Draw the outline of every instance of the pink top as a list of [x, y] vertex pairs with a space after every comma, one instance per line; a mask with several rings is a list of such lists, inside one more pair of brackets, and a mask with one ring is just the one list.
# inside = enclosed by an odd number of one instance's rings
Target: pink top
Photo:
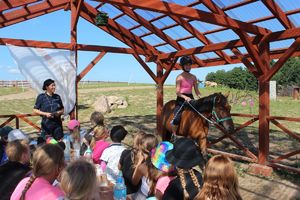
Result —
[[165, 191], [171, 181], [175, 178], [177, 177], [173, 176], [175, 177], [163, 176], [161, 177], [157, 180], [156, 187], [155, 189], [160, 191], [163, 195]]
[[183, 76], [180, 82], [180, 88], [179, 92], [182, 93], [188, 94], [192, 94], [192, 89], [194, 84], [194, 80], [185, 79]]
[[98, 140], [98, 142], [97, 140], [93, 149], [92, 158], [94, 163], [96, 164], [100, 164], [100, 158], [103, 152], [110, 144], [104, 140]]
[[[30, 187], [27, 191], [25, 195], [25, 200], [55, 200], [60, 198], [60, 199], [64, 197], [64, 194], [62, 190], [50, 184], [47, 180], [42, 177], [37, 177], [34, 181]], [[21, 196], [23, 190], [29, 179], [29, 177], [27, 177], [20, 181], [16, 188], [15, 189], [10, 199], [11, 200], [19, 200]]]

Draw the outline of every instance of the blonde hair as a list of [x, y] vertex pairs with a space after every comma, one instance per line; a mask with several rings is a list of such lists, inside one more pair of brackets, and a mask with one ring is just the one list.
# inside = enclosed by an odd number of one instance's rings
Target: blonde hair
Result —
[[238, 179], [237, 175], [234, 168], [232, 161], [227, 157], [222, 155], [218, 155], [211, 158], [208, 162], [205, 169], [204, 174], [204, 184], [202, 189], [195, 199], [198, 200], [240, 200], [242, 199], [239, 192]]
[[[158, 144], [158, 140], [156, 136], [152, 134], [145, 134], [142, 139], [142, 144], [141, 142], [140, 149], [138, 151], [139, 156], [143, 156], [146, 161], [147, 159], [150, 155], [151, 150], [157, 146]], [[134, 162], [133, 168], [137, 168], [136, 167], [138, 163], [136, 162], [140, 159], [135, 159]]]
[[183, 199], [185, 199], [185, 200], [190, 198], [189, 194], [186, 189], [187, 184], [186, 182], [184, 173], [189, 173], [189, 175], [191, 178], [194, 185], [198, 190], [199, 192], [201, 188], [201, 187], [197, 178], [195, 174], [193, 169], [190, 169], [186, 171], [183, 169], [177, 168], [178, 175], [180, 180], [181, 185], [183, 189]]
[[20, 198], [20, 200], [24, 200], [25, 199], [25, 195], [28, 190], [37, 177], [39, 177], [51, 175], [57, 173], [57, 176], [64, 165], [64, 153], [62, 149], [59, 145], [55, 144], [46, 144], [40, 147], [34, 152], [32, 162], [33, 169], [32, 170], [32, 174], [30, 178], [22, 192], [22, 194]]
[[108, 129], [104, 126], [96, 126], [93, 131], [94, 133], [93, 137], [90, 144], [90, 145], [92, 149], [95, 145], [96, 141], [103, 139], [105, 139], [108, 135]]
[[9, 160], [10, 161], [12, 161], [21, 162], [22, 158], [23, 155], [27, 153], [29, 154], [30, 150], [29, 145], [27, 140], [14, 140], [16, 141], [9, 142], [6, 147], [6, 153]]
[[64, 169], [61, 176], [61, 187], [64, 192], [65, 192], [66, 196], [69, 200], [86, 200], [93, 199], [94, 196], [97, 191], [97, 178], [96, 174], [95, 169], [92, 164], [84, 160], [77, 160]]
[[134, 166], [136, 165], [133, 163], [137, 163], [137, 155], [140, 150], [143, 139], [146, 134], [145, 132], [141, 131], [140, 131], [136, 133], [133, 139], [133, 147], [131, 153], [131, 158], [133, 165]]
[[151, 159], [152, 158], [148, 158], [147, 163], [146, 161], [148, 171], [148, 175], [147, 179], [149, 182], [149, 193], [147, 194], [151, 195], [155, 193], [155, 190], [156, 184], [159, 178], [163, 176], [167, 176], [168, 174], [169, 173], [165, 172], [159, 170], [152, 164]]

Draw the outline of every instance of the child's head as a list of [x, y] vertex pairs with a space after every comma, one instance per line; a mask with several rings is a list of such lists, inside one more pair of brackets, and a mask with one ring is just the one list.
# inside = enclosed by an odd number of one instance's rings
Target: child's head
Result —
[[14, 129], [9, 126], [4, 126], [6, 127], [0, 128], [0, 133], [1, 141], [5, 143], [7, 143], [8, 139], [8, 136], [9, 132], [13, 130]]
[[152, 134], [146, 134], [143, 138], [142, 145], [141, 143], [141, 148], [140, 150], [142, 154], [146, 155], [146, 157], [149, 157], [150, 155], [151, 150], [157, 146], [158, 144], [158, 140], [156, 136]]
[[74, 120], [70, 120], [68, 123], [68, 128], [70, 132], [79, 131], [80, 127], [80, 122], [78, 120], [72, 119]]
[[14, 140], [16, 141], [9, 142], [6, 147], [6, 153], [9, 160], [10, 161], [20, 162], [20, 163], [24, 164], [28, 164], [30, 160], [30, 148], [27, 140]]
[[32, 163], [33, 167], [33, 173], [36, 177], [45, 176], [46, 176], [57, 173], [57, 176], [64, 166], [64, 153], [61, 147], [57, 144], [46, 144], [36, 149], [33, 155], [33, 159]]
[[208, 199], [206, 198], [213, 199], [241, 199], [238, 189], [238, 178], [233, 165], [231, 159], [223, 155], [218, 155], [211, 158], [208, 162], [205, 169], [204, 174], [204, 183], [203, 188], [199, 194], [197, 199]]
[[93, 127], [94, 126], [103, 126], [104, 124], [104, 117], [102, 113], [96, 111], [92, 113], [90, 117], [90, 121]]
[[61, 177], [61, 187], [62, 189], [65, 193], [67, 198], [70, 199], [93, 199], [93, 195], [94, 195], [97, 189], [97, 178], [96, 174], [95, 169], [92, 164], [84, 160], [78, 160], [72, 163], [63, 170]]
[[102, 140], [106, 139], [109, 135], [108, 129], [104, 126], [96, 126], [94, 129], [93, 136], [90, 142], [90, 144], [89, 142], [86, 137], [84, 142], [86, 143], [87, 147], [88, 145], [89, 143], [92, 149], [95, 145], [96, 141]]
[[139, 150], [142, 143], [143, 138], [146, 134], [145, 132], [141, 131], [140, 131], [136, 133], [133, 139], [133, 148], [137, 150]]
[[114, 126], [111, 130], [110, 133], [110, 137], [113, 142], [117, 142], [120, 143], [126, 136], [128, 132], [126, 130], [123, 126], [119, 125], [116, 125], [118, 126]]
[[25, 187], [20, 198], [22, 200], [26, 199], [25, 198], [26, 193], [31, 186], [34, 182], [37, 177], [47, 177], [47, 179], [52, 185], [52, 183], [57, 177], [65, 166], [64, 161], [64, 153], [62, 149], [59, 145], [55, 144], [46, 144], [42, 146], [36, 149], [37, 150], [33, 153], [32, 166], [32, 174]]
[[95, 138], [96, 142], [97, 140], [106, 139], [109, 135], [108, 129], [104, 126], [96, 126], [94, 129], [94, 133], [93, 137]]

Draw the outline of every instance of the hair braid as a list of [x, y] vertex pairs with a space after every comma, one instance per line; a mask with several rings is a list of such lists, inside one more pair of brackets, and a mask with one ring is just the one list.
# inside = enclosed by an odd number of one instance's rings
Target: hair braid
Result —
[[184, 175], [184, 170], [182, 169], [177, 168], [179, 177], [180, 178], [180, 182], [183, 189], [183, 195], [184, 199], [189, 199], [189, 195], [186, 189], [186, 183]]
[[21, 195], [20, 200], [25, 200], [25, 195], [28, 190], [31, 186], [35, 180], [36, 178], [36, 176], [32, 174], [29, 179], [24, 188]]
[[191, 169], [187, 171], [189, 172], [189, 173], [195, 186], [197, 187], [198, 191], [200, 191], [201, 187], [197, 178], [193, 170], [194, 169]]

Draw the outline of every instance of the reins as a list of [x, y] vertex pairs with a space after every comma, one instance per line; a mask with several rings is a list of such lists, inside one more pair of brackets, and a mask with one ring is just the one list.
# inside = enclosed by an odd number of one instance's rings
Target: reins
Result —
[[217, 124], [224, 121], [232, 119], [231, 117], [227, 117], [223, 118], [220, 119], [217, 115], [216, 111], [215, 110], [215, 103], [216, 97], [214, 97], [213, 102], [213, 108], [211, 114], [212, 112], [212, 117], [213, 115], [216, 120], [217, 121], [213, 121], [209, 119], [206, 117], [195, 108], [190, 102], [186, 101], [183, 104], [180, 108], [178, 112], [182, 109], [183, 105], [187, 102], [192, 109], [199, 115], [211, 124], [213, 124], [217, 123]]

